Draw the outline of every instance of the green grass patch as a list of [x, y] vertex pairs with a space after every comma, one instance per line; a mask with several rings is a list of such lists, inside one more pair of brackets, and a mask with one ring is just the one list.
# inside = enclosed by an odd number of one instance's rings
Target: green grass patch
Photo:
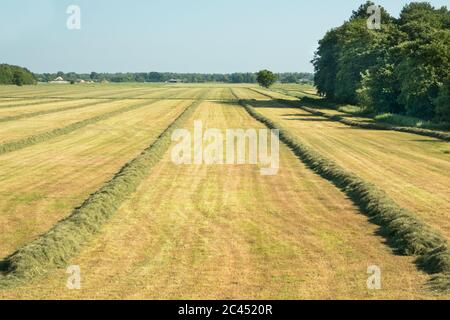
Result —
[[437, 123], [413, 117], [408, 116], [389, 113], [380, 114], [375, 116], [374, 119], [379, 122], [386, 123], [398, 126], [412, 127], [419, 128], [435, 130], [450, 130], [450, 123]]
[[352, 105], [342, 105], [344, 106], [339, 106], [338, 105], [337, 110], [341, 112], [350, 114], [355, 115], [361, 116], [363, 115], [367, 115], [367, 111], [363, 108], [358, 106]]

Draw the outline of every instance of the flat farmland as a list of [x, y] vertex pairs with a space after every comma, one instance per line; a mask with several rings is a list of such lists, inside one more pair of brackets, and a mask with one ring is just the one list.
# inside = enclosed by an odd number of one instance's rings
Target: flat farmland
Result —
[[400, 204], [418, 214], [425, 221], [443, 233], [450, 240], [450, 143], [436, 139], [419, 136], [413, 134], [391, 131], [371, 130], [355, 128], [311, 114], [298, 108], [290, 108], [283, 103], [271, 102], [254, 103], [259, 112], [272, 119], [297, 136], [303, 141], [350, 172], [356, 173], [365, 179], [378, 185]]
[[30, 115], [35, 113], [42, 112], [56, 112], [60, 110], [71, 107], [83, 107], [89, 104], [89, 101], [77, 100], [71, 101], [73, 100], [33, 100], [29, 101], [25, 100], [25, 102], [19, 103], [16, 106], [10, 103], [5, 107], [0, 107], [0, 122], [4, 122], [5, 120], [14, 116]]
[[67, 85], [61, 84], [63, 85], [44, 85], [36, 86], [31, 88], [27, 87], [16, 88], [13, 86], [4, 86], [0, 87], [0, 97], [5, 98], [13, 97], [21, 99], [57, 97], [68, 98], [81, 98], [110, 97], [114, 97], [115, 94], [126, 94], [131, 91], [137, 91], [142, 88], [148, 92], [162, 87], [158, 85], [147, 85], [145, 86], [141, 85], [119, 84], [115, 85], [87, 84], [83, 84], [81, 91], [79, 86]]
[[22, 106], [22, 107], [35, 105], [36, 104], [46, 103], [50, 101], [54, 101], [56, 99], [48, 99], [44, 100], [44, 99], [23, 98], [22, 98], [1, 98], [0, 105], [0, 109], [7, 108], [13, 108], [17, 106], [19, 107]]
[[[280, 161], [278, 173], [270, 176], [260, 175], [261, 164], [175, 164], [172, 153], [175, 142], [169, 141], [175, 127], [194, 132], [195, 121], [201, 121], [204, 129], [216, 129], [223, 133], [228, 129], [268, 129], [244, 107], [246, 103], [309, 146], [347, 170], [380, 188], [400, 206], [408, 209], [433, 230], [450, 239], [450, 148], [448, 143], [432, 138], [397, 132], [357, 129], [316, 116], [275, 100], [286, 98], [281, 94], [249, 85], [204, 84], [196, 85], [105, 85], [49, 85], [24, 88], [0, 87], [0, 118], [29, 113], [92, 103], [84, 107], [0, 123], [1, 144], [25, 139], [92, 118], [96, 120], [67, 133], [63, 132], [17, 150], [0, 154], [0, 262], [0, 298], [38, 299], [375, 299], [450, 298], [446, 291], [435, 291], [428, 285], [433, 275], [418, 265], [414, 254], [400, 254], [372, 220], [362, 211], [355, 200], [344, 193], [339, 187], [312, 170], [281, 140], [279, 153]], [[91, 233], [77, 216], [98, 190], [100, 202], [114, 201], [114, 210]], [[67, 268], [71, 265], [79, 266], [81, 273], [81, 290], [67, 289]], [[383, 273], [381, 290], [368, 289], [368, 269], [377, 265]], [[104, 191], [104, 186], [112, 189], [122, 177], [129, 184], [139, 181], [125, 197]], [[75, 241], [78, 222], [80, 233], [89, 233], [89, 237], [68, 254], [52, 249]], [[148, 170], [126, 171], [137, 162], [142, 169], [148, 160]], [[9, 265], [28, 266], [30, 270], [18, 273]], [[51, 235], [65, 229], [73, 231], [59, 233], [55, 245]], [[28, 100], [33, 102], [42, 99], [45, 103], [25, 106]], [[108, 207], [97, 208], [99, 216]]]
[[[64, 217], [64, 212], [78, 204], [108, 178], [158, 136], [183, 110], [190, 101], [149, 101], [144, 103], [142, 108], [121, 114], [88, 126], [77, 131], [30, 147], [16, 152], [12, 152], [2, 156], [0, 169], [1, 193], [0, 204], [2, 211], [0, 218], [2, 229], [0, 254], [5, 255], [19, 245], [47, 230], [51, 225]], [[106, 111], [99, 105], [96, 112], [105, 112], [116, 105], [127, 105], [136, 101], [115, 101], [108, 104]], [[48, 131], [48, 128], [37, 123], [35, 127], [25, 129], [23, 135], [36, 133], [37, 128]], [[61, 114], [59, 119], [54, 119], [56, 123], [64, 123], [65, 117]], [[22, 128], [20, 122], [14, 125]]]
[[251, 99], [262, 100], [266, 100], [271, 99], [266, 96], [260, 93], [256, 90], [252, 88], [234, 88], [232, 89], [237, 99]]
[[[18, 140], [26, 137], [69, 125], [70, 124], [94, 117], [109, 112], [115, 111], [128, 106], [135, 105], [139, 105], [143, 103], [142, 101], [125, 100], [111, 101], [98, 100], [94, 101], [90, 100], [87, 104], [85, 101], [76, 100], [75, 104], [86, 106], [81, 109], [76, 109], [41, 115], [25, 118], [15, 121], [10, 121], [2, 123], [0, 129], [1, 135], [0, 142], [4, 143], [9, 141]], [[64, 108], [75, 103], [67, 99], [66, 101], [58, 103], [59, 108]]]

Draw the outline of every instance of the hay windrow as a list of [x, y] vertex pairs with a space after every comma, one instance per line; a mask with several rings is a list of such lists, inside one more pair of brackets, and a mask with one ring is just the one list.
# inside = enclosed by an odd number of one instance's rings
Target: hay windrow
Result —
[[[0, 99], [13, 99], [10, 104], [0, 106], [0, 109], [21, 108], [33, 106], [39, 106], [39, 105], [51, 103], [56, 102], [62, 102], [68, 99], [58, 98], [37, 98], [33, 99], [28, 97], [10, 97], [0, 96]], [[19, 102], [15, 101], [17, 99], [26, 99]], [[31, 103], [30, 101], [26, 102], [27, 100], [31, 100]], [[38, 101], [33, 101], [33, 100], [37, 100]]]
[[[346, 125], [365, 129], [376, 130], [389, 130], [426, 136], [435, 138], [446, 141], [450, 141], [450, 134], [445, 132], [434, 130], [418, 128], [410, 127], [405, 127], [386, 124], [378, 123], [369, 123], [358, 121], [353, 120], [337, 115], [332, 115], [314, 108], [309, 107], [302, 105], [297, 105], [295, 106], [314, 115], [320, 116], [328, 119], [342, 123]], [[267, 93], [263, 93], [257, 90], [252, 90], [264, 95], [282, 104], [287, 105], [286, 101], [280, 100], [275, 98]], [[284, 94], [291, 96], [293, 96], [285, 92]], [[317, 101], [314, 103], [318, 103]]]
[[382, 190], [375, 185], [363, 180], [353, 173], [346, 171], [337, 164], [303, 143], [296, 137], [279, 125], [262, 115], [246, 102], [241, 100], [241, 104], [251, 116], [271, 129], [278, 129], [280, 133], [280, 138], [288, 147], [292, 149], [296, 156], [315, 172], [333, 183], [349, 196], [352, 200], [371, 220], [382, 228], [383, 234], [389, 241], [390, 245], [400, 254], [417, 256], [417, 263], [420, 268], [434, 276], [430, 284], [435, 289], [441, 291], [450, 291], [450, 253], [448, 241], [443, 236], [421, 221], [418, 217], [408, 210], [399, 206]]
[[30, 136], [23, 139], [18, 140], [4, 143], [0, 145], [0, 155], [15, 151], [31, 146], [35, 145], [60, 136], [65, 135], [82, 128], [87, 126], [112, 117], [147, 106], [148, 106], [153, 104], [161, 100], [157, 100], [155, 101], [142, 103], [126, 107], [99, 115], [94, 117], [70, 124], [65, 127], [54, 129], [50, 131], [35, 135]]
[[0, 123], [13, 121], [30, 118], [45, 115], [56, 113], [73, 110], [80, 109], [93, 106], [100, 104], [105, 103], [104, 101], [96, 101], [98, 102], [93, 102], [85, 103], [81, 105], [72, 106], [53, 109], [45, 110], [29, 113], [20, 114], [11, 116], [4, 117], [0, 118]]
[[345, 118], [338, 115], [331, 115], [313, 108], [303, 106], [298, 107], [312, 114], [316, 115], [351, 126], [356, 127], [367, 129], [378, 130], [389, 130], [407, 133], [417, 134], [418, 135], [431, 137], [439, 139], [446, 141], [450, 141], [450, 134], [444, 132], [426, 129], [417, 128], [409, 127], [404, 127], [389, 125], [378, 123], [366, 123]]
[[18, 285], [44, 275], [54, 268], [66, 266], [68, 262], [80, 249], [115, 213], [121, 205], [137, 188], [153, 166], [157, 164], [171, 145], [171, 135], [173, 131], [181, 126], [192, 114], [201, 101], [195, 101], [182, 112], [163, 132], [155, 141], [140, 154], [121, 168], [110, 181], [106, 183], [97, 191], [89, 196], [82, 205], [77, 208], [65, 219], [60, 221], [47, 232], [35, 240], [25, 245], [2, 261], [0, 265], [4, 275], [0, 277], [0, 288], [4, 288]]

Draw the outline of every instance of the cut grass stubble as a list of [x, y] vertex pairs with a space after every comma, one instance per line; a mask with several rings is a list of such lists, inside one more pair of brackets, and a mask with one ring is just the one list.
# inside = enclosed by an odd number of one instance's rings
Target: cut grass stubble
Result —
[[[446, 141], [450, 141], [450, 134], [441, 131], [415, 127], [403, 126], [385, 123], [368, 123], [349, 119], [339, 115], [331, 114], [303, 105], [298, 105], [299, 108], [312, 114], [345, 124], [349, 126], [367, 129], [378, 130], [389, 130], [407, 133], [409, 133], [436, 138]], [[327, 101], [306, 95], [303, 94], [303, 97], [298, 101], [309, 103], [321, 107], [327, 105]], [[259, 90], [251, 89], [254, 91], [264, 95], [269, 98], [273, 99], [285, 105], [289, 104], [285, 101], [274, 97], [269, 94], [261, 92]], [[299, 98], [297, 96], [284, 92], [285, 95]]]
[[134, 159], [125, 165], [113, 178], [97, 191], [90, 196], [82, 205], [75, 209], [69, 217], [61, 221], [45, 234], [19, 249], [0, 263], [0, 269], [4, 275], [0, 277], [0, 289], [22, 284], [27, 281], [31, 281], [45, 274], [53, 268], [65, 266], [71, 257], [75, 255], [86, 241], [97, 232], [104, 223], [113, 215], [128, 196], [133, 193], [151, 169], [161, 158], [171, 145], [171, 133], [185, 122], [195, 110], [201, 101], [195, 101], [185, 109], [182, 114], [167, 127], [154, 143], [153, 143]]
[[343, 169], [333, 161], [326, 158], [300, 141], [285, 129], [256, 111], [249, 103], [241, 100], [241, 104], [252, 117], [269, 127], [280, 131], [280, 139], [310, 168], [323, 177], [331, 181], [352, 199], [364, 213], [368, 215], [372, 221], [381, 227], [382, 234], [387, 238], [391, 246], [401, 254], [417, 256], [417, 262], [420, 268], [433, 275], [430, 282], [431, 288], [436, 290], [450, 292], [450, 253], [448, 242], [444, 237], [424, 223], [411, 212], [395, 203], [385, 192], [374, 185], [365, 181], [354, 174]]
[[300, 108], [312, 114], [326, 118], [330, 120], [337, 121], [346, 125], [356, 127], [368, 129], [381, 130], [391, 130], [401, 132], [409, 133], [436, 138], [446, 141], [450, 141], [450, 134], [444, 132], [427, 129], [418, 128], [410, 127], [404, 127], [378, 123], [368, 123], [357, 121], [351, 120], [338, 115], [332, 115], [322, 111], [302, 105]]
[[126, 107], [106, 113], [74, 123], [62, 128], [58, 128], [50, 131], [35, 135], [30, 136], [23, 139], [18, 140], [4, 143], [0, 145], [0, 155], [19, 150], [63, 135], [68, 134], [74, 131], [87, 126], [112, 117], [116, 116], [120, 114], [138, 109], [147, 106], [157, 103], [157, 102], [161, 100], [157, 100], [150, 102], [146, 101], [146, 102]]
[[0, 118], [0, 123], [13, 121], [30, 118], [45, 115], [56, 113], [73, 110], [85, 108], [93, 106], [104, 103], [104, 101], [98, 101], [94, 102], [90, 102], [79, 105], [58, 108], [54, 109], [38, 111], [37, 112], [27, 113], [10, 116]]

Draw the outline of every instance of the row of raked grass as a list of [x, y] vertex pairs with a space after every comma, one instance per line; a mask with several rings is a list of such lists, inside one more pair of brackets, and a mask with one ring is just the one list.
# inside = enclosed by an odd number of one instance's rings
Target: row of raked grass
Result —
[[98, 122], [118, 115], [127, 112], [131, 111], [154, 104], [161, 100], [157, 100], [150, 102], [147, 101], [139, 104], [129, 106], [80, 121], [70, 124], [64, 127], [55, 129], [42, 133], [30, 136], [19, 140], [7, 142], [0, 144], [0, 155], [15, 151], [44, 142], [57, 137], [71, 133], [77, 130], [87, 126]]
[[309, 107], [302, 105], [298, 105], [299, 108], [312, 114], [326, 118], [330, 120], [337, 121], [346, 125], [356, 127], [367, 129], [378, 130], [389, 130], [414, 134], [431, 137], [439, 139], [446, 141], [450, 141], [450, 134], [445, 132], [437, 131], [433, 130], [410, 127], [402, 127], [384, 124], [378, 123], [369, 123], [351, 119], [337, 115], [332, 115], [328, 113]]
[[97, 191], [89, 196], [82, 205], [75, 209], [66, 219], [62, 220], [46, 233], [30, 243], [23, 246], [0, 263], [0, 267], [3, 274], [0, 278], [0, 288], [5, 288], [31, 281], [55, 268], [65, 266], [74, 255], [78, 253], [80, 249], [114, 214], [121, 205], [137, 188], [153, 166], [157, 164], [171, 145], [171, 135], [174, 130], [181, 127], [192, 114], [201, 101], [194, 101], [167, 127], [155, 141], [140, 154], [121, 168], [110, 181], [106, 183]]
[[85, 108], [105, 103], [104, 101], [98, 101], [94, 102], [90, 102], [79, 105], [73, 106], [63, 107], [45, 110], [38, 111], [29, 113], [24, 113], [16, 115], [4, 117], [0, 118], [0, 123], [8, 122], [13, 121], [31, 118], [39, 116], [57, 113], [67, 111]]
[[[447, 128], [448, 125], [428, 124], [421, 127], [418, 126], [418, 121], [412, 121], [412, 119], [404, 116], [387, 114], [373, 116], [374, 123], [369, 123], [350, 119], [346, 117], [338, 115], [333, 115], [323, 111], [318, 110], [316, 107], [329, 107], [330, 102], [324, 100], [318, 97], [314, 97], [311, 95], [301, 94], [300, 96], [277, 90], [272, 90], [274, 91], [298, 98], [302, 104], [298, 106], [302, 109], [313, 114], [327, 118], [331, 120], [340, 122], [347, 125], [361, 128], [377, 130], [391, 130], [401, 132], [409, 133], [436, 138], [446, 141], [450, 141], [450, 133], [445, 132], [438, 130], [441, 128]], [[279, 100], [268, 94], [264, 94], [265, 95], [281, 103], [285, 104], [289, 103], [287, 101]], [[344, 106], [337, 108], [340, 112], [348, 113], [344, 110], [351, 108], [348, 106]], [[358, 115], [363, 115], [368, 116], [364, 112], [355, 110], [356, 111], [349, 114]], [[308, 104], [315, 107], [314, 108], [303, 105]], [[263, 94], [259, 90], [255, 91]]]
[[373, 222], [380, 226], [383, 234], [388, 240], [391, 246], [400, 254], [416, 256], [418, 265], [425, 271], [434, 275], [431, 282], [432, 288], [444, 291], [450, 291], [450, 251], [448, 241], [439, 233], [424, 223], [413, 213], [394, 202], [385, 192], [375, 185], [364, 180], [353, 173], [345, 170], [333, 161], [325, 157], [304, 143], [281, 126], [262, 115], [246, 101], [241, 101], [242, 105], [252, 117], [269, 127], [280, 131], [280, 138], [287, 146], [291, 148], [298, 158], [304, 162], [307, 166], [324, 178], [330, 181], [347, 194], [363, 213], [367, 214]]
[[[19, 102], [15, 101], [10, 101], [14, 103], [9, 103], [4, 105], [0, 105], [0, 109], [20, 108], [25, 107], [36, 106], [50, 103], [55, 102], [61, 102], [67, 100], [63, 98], [29, 98], [23, 97], [23, 98], [18, 99], [22, 101]], [[4, 99], [1, 96], [0, 99]], [[14, 98], [12, 99], [16, 99], [18, 98]]]

